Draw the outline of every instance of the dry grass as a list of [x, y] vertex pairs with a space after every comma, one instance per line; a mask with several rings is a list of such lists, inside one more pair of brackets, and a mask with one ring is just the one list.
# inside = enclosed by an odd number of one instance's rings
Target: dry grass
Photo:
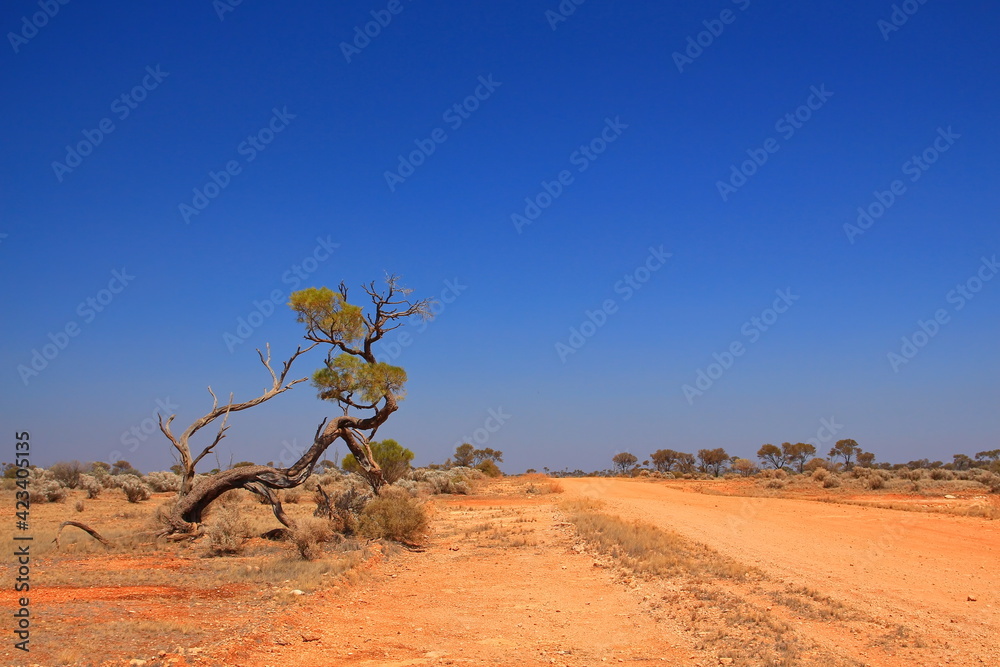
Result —
[[732, 560], [707, 547], [651, 525], [639, 522], [631, 522], [599, 512], [601, 505], [593, 501], [582, 500], [565, 502], [561, 506], [583, 539], [624, 563], [630, 569], [638, 573], [659, 576], [684, 574], [742, 581], [750, 577], [760, 577], [760, 571]]
[[602, 504], [594, 501], [569, 501], [560, 505], [580, 536], [592, 548], [611, 557], [630, 575], [638, 575], [648, 582], [645, 586], [661, 584], [666, 591], [648, 604], [654, 614], [663, 614], [679, 622], [697, 638], [695, 649], [714, 652], [717, 657], [736, 667], [762, 666], [859, 667], [862, 663], [826, 651], [798, 633], [790, 620], [796, 618], [824, 624], [849, 622], [875, 628], [875, 622], [810, 588], [791, 586], [769, 578], [761, 571], [724, 556], [710, 548], [654, 526], [600, 513]]

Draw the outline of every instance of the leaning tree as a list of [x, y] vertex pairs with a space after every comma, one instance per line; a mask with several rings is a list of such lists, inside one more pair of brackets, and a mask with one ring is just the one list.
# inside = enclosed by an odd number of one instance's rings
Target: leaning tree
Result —
[[[255, 399], [236, 404], [231, 397], [226, 406], [220, 406], [213, 392], [213, 408], [176, 438], [170, 430], [171, 416], [160, 427], [180, 456], [183, 480], [176, 504], [165, 518], [167, 526], [163, 534], [175, 538], [199, 535], [203, 514], [210, 504], [227, 491], [243, 488], [260, 496], [270, 503], [277, 519], [291, 529], [295, 525], [283, 511], [276, 491], [303, 485], [330, 444], [342, 439], [358, 463], [361, 474], [377, 495], [386, 482], [369, 444], [403, 397], [406, 374], [403, 369], [377, 360], [372, 345], [413, 316], [430, 317], [429, 300], [410, 301], [411, 290], [402, 287], [397, 276], [389, 275], [383, 290], [373, 282], [361, 287], [372, 302], [368, 309], [349, 303], [347, 286], [342, 282], [337, 292], [327, 288], [311, 288], [292, 293], [289, 305], [305, 328], [304, 338], [311, 343], [304, 348], [300, 346], [277, 373], [270, 364], [270, 349], [259, 357], [271, 375], [272, 386]], [[328, 351], [323, 365], [311, 378], [321, 398], [336, 403], [342, 413], [322, 422], [317, 429], [311, 446], [288, 468], [259, 465], [242, 466], [221, 472], [193, 484], [196, 464], [226, 437], [228, 414], [254, 407], [284, 392], [308, 378], [287, 380], [292, 364], [301, 355], [319, 345]], [[221, 424], [212, 442], [193, 456], [189, 440], [196, 432], [221, 419]]]

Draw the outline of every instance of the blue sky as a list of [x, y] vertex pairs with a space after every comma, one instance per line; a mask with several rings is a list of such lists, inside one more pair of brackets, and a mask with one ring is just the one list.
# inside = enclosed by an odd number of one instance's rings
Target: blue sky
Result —
[[[999, 282], [993, 260], [1000, 251], [997, 123], [1000, 8], [985, 2], [872, 3], [584, 2], [558, 21], [559, 3], [303, 2], [65, 4], [47, 18], [37, 2], [17, 1], [3, 9], [5, 117], [0, 262], [5, 310], [1, 419], [8, 432], [30, 430], [37, 463], [124, 457], [146, 471], [172, 464], [166, 440], [149, 429], [156, 410], [174, 410], [185, 425], [211, 407], [206, 386], [247, 399], [268, 384], [253, 350], [270, 341], [276, 358], [292, 352], [302, 333], [283, 303], [296, 286], [359, 284], [398, 272], [418, 296], [452, 300], [406, 347], [382, 351], [409, 371], [409, 396], [381, 433], [415, 450], [418, 462], [443, 461], [462, 439], [505, 451], [505, 469], [605, 469], [616, 452], [720, 447], [750, 457], [762, 443], [853, 438], [882, 460], [940, 459], [997, 447]], [[304, 384], [256, 410], [235, 415], [219, 460], [277, 461], [309, 442], [318, 422], [335, 411]], [[241, 318], [255, 323], [245, 341], [231, 342]], [[315, 352], [296, 368], [305, 377], [321, 362]], [[859, 207], [881, 214], [856, 228]]]

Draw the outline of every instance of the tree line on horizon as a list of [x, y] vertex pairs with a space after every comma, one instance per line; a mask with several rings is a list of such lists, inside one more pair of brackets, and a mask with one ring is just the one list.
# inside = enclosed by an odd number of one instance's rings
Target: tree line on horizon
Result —
[[963, 454], [955, 454], [951, 463], [922, 459], [901, 463], [876, 462], [874, 453], [864, 451], [854, 439], [843, 439], [836, 442], [827, 453], [827, 458], [818, 458], [816, 447], [809, 443], [783, 443], [780, 447], [769, 443], [762, 445], [756, 454], [760, 465], [749, 459], [729, 455], [724, 448], [700, 449], [695, 454], [667, 449], [656, 450], [640, 465], [638, 457], [627, 451], [616, 453], [612, 458], [614, 472], [625, 475], [640, 469], [652, 469], [661, 473], [691, 474], [696, 473], [709, 474], [718, 477], [728, 470], [748, 477], [763, 468], [795, 470], [800, 473], [809, 472], [818, 468], [841, 468], [849, 470], [856, 466], [870, 468], [875, 467], [887, 470], [925, 468], [931, 469], [968, 470], [975, 467], [1000, 467], [1000, 449], [977, 452], [973, 457]]

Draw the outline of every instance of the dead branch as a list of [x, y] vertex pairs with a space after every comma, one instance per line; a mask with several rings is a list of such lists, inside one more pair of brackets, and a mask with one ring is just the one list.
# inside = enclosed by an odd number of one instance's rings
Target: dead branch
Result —
[[67, 526], [77, 527], [90, 535], [104, 546], [110, 549], [112, 545], [95, 530], [80, 522], [74, 521], [64, 521], [58, 528], [56, 537], [53, 541], [57, 547], [60, 547], [60, 538], [62, 530]]

